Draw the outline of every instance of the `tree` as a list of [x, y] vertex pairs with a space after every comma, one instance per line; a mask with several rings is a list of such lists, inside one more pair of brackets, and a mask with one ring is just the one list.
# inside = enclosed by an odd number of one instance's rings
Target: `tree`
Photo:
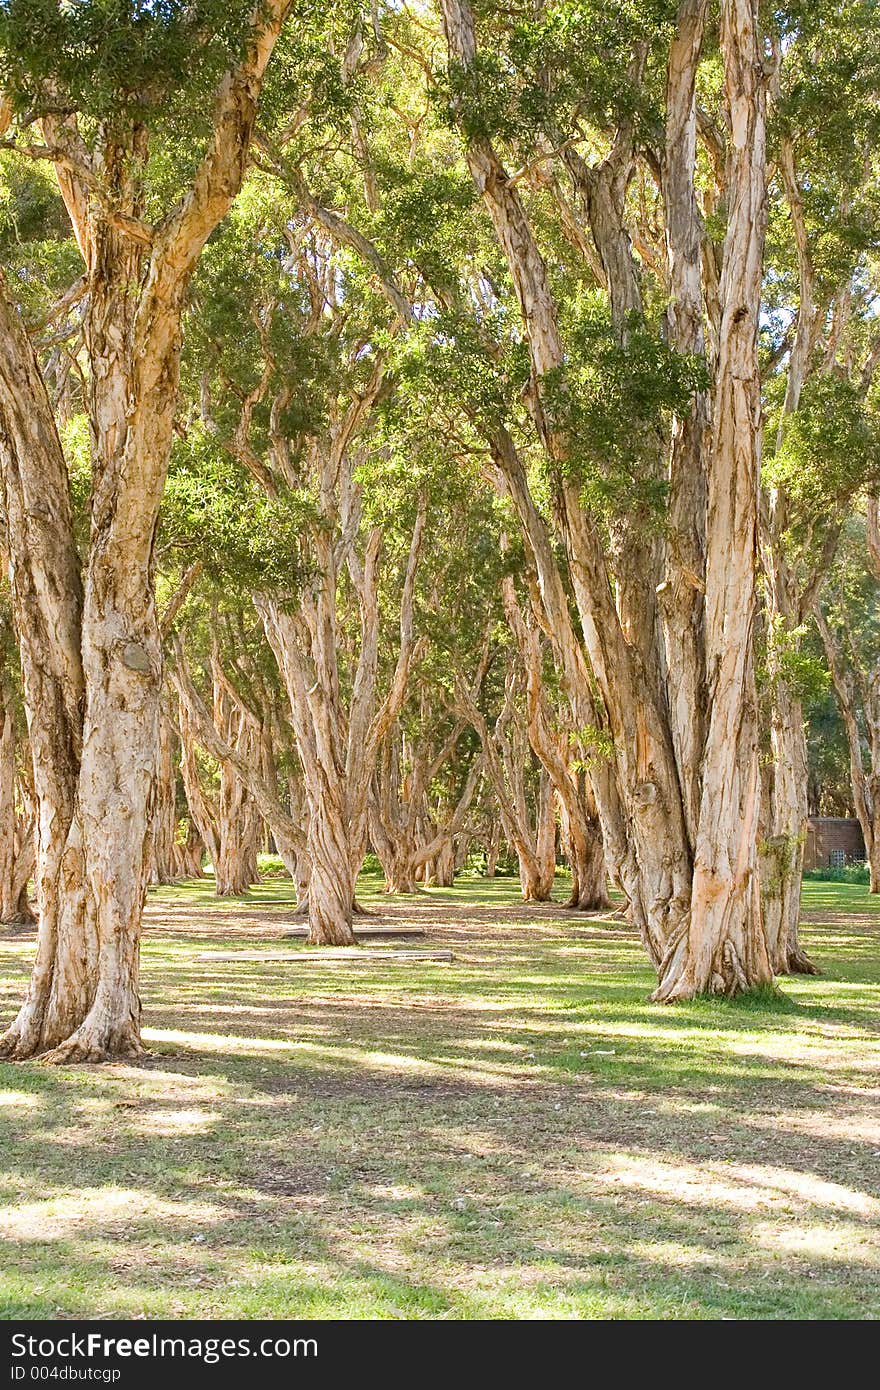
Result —
[[28, 769], [28, 746], [22, 728], [20, 693], [13, 664], [15, 657], [10, 624], [3, 620], [0, 624], [0, 648], [3, 664], [0, 668], [0, 922], [16, 925], [32, 924], [36, 919], [28, 897], [28, 887], [36, 865], [34, 812]]
[[[873, 7], [859, 4], [813, 8], [798, 18], [798, 35], [783, 64], [771, 150], [775, 164], [765, 287], [765, 315], [769, 325], [765, 367], [765, 466], [760, 525], [763, 583], [763, 641], [769, 721], [763, 781], [761, 872], [765, 930], [775, 971], [813, 971], [798, 941], [801, 877], [808, 799], [808, 758], [802, 698], [810, 692], [810, 661], [801, 651], [814, 603], [833, 560], [842, 526], [873, 464], [859, 419], [872, 372], [870, 334], [873, 258], [878, 243], [877, 188], [871, 157], [878, 133], [873, 66], [876, 52]], [[834, 118], [816, 121], [816, 113], [833, 91]]]
[[[586, 649], [612, 741], [617, 804], [597, 796], [608, 844], [627, 842], [628, 872], [620, 877], [659, 972], [657, 999], [670, 1000], [705, 991], [734, 993], [769, 981], [771, 972], [761, 921], [757, 879], [758, 754], [752, 654], [757, 476], [760, 444], [757, 342], [766, 205], [765, 132], [766, 85], [756, 11], [750, 3], [724, 3], [721, 24], [725, 101], [731, 134], [727, 181], [728, 219], [718, 295], [720, 307], [711, 432], [699, 464], [705, 481], [705, 567], [684, 584], [705, 591], [701, 623], [679, 622], [677, 630], [691, 634], [688, 660], [668, 646], [673, 683], [690, 671], [700, 672], [706, 715], [704, 736], [682, 738], [667, 715], [656, 603], [659, 553], [649, 536], [615, 522], [612, 528], [616, 605], [596, 515], [583, 501], [571, 465], [583, 443], [576, 436], [572, 397], [578, 381], [567, 367], [560, 307], [521, 194], [501, 160], [480, 110], [479, 57], [471, 9], [459, 0], [443, 0], [443, 13], [455, 102], [470, 173], [490, 215], [512, 279], [531, 357], [531, 408], [556, 489], [558, 521], [566, 546]], [[632, 347], [631, 314], [641, 308], [623, 215], [623, 200], [633, 165], [633, 125], [623, 117], [605, 159], [593, 170], [579, 157], [567, 159], [575, 188], [584, 201], [609, 293], [613, 337], [624, 354]], [[666, 106], [685, 111], [690, 132], [696, 121], [694, 87], [704, 7], [684, 4], [679, 11], [679, 38], [687, 28], [689, 60], [672, 72]], [[691, 530], [702, 499], [679, 469], [689, 452], [672, 455], [671, 492], [685, 490], [677, 513]], [[688, 284], [694, 283], [699, 245], [686, 218], [666, 226], [681, 265], [690, 257]], [[695, 149], [693, 135], [674, 146], [685, 165], [684, 188], [693, 189]], [[648, 420], [641, 431], [648, 477], [658, 475]], [[689, 551], [674, 530], [669, 555], [681, 571]], [[683, 585], [667, 577], [664, 604], [675, 603]], [[519, 503], [521, 521], [530, 524], [528, 503]], [[512, 490], [521, 491], [521, 477], [507, 477]], [[534, 546], [539, 572], [545, 561]]]
[[[181, 63], [179, 14], [170, 21], [167, 65], [162, 65], [162, 16], [140, 16], [114, 33], [117, 67], [111, 68], [93, 30], [84, 46], [78, 25], [93, 22], [92, 7], [66, 12], [43, 6], [38, 26], [28, 6], [9, 5], [3, 42], [10, 64], [10, 91], [26, 123], [38, 121], [44, 141], [29, 152], [52, 161], [84, 265], [87, 295], [84, 328], [93, 477], [88, 548], [82, 572], [73, 531], [67, 467], [37, 358], [3, 286], [0, 368], [0, 453], [13, 599], [30, 726], [40, 830], [37, 873], [40, 919], [37, 955], [27, 1000], [0, 1043], [2, 1054], [19, 1058], [45, 1052], [52, 1061], [95, 1060], [140, 1053], [140, 1007], [137, 988], [139, 932], [146, 884], [145, 859], [155, 785], [162, 662], [152, 585], [154, 535], [171, 446], [177, 398], [182, 316], [188, 284], [202, 248], [240, 189], [266, 68], [290, 2], [269, 0], [247, 20], [217, 87], [203, 156], [176, 198], [149, 223], [144, 173], [152, 129], [164, 115], [155, 86], [168, 103], [181, 92], [187, 63], [203, 81], [214, 65], [215, 50], [200, 43], [197, 21]], [[143, 85], [128, 86], [133, 67]]]
[[863, 836], [869, 865], [871, 893], [880, 892], [880, 657], [877, 650], [877, 603], [880, 580], [880, 528], [877, 497], [870, 496], [867, 503], [864, 533], [860, 535], [861, 527], [852, 526], [822, 601], [816, 600], [814, 615], [822, 642], [848, 744], [852, 798]]

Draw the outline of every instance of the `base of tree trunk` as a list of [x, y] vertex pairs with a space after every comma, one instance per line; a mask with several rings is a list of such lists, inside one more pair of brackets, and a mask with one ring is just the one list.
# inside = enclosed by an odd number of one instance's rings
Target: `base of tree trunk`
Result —
[[146, 1052], [137, 1030], [133, 1024], [100, 1024], [88, 1017], [69, 1037], [53, 1047], [46, 1047], [40, 1036], [23, 1034], [13, 1025], [0, 1038], [0, 1059], [13, 1062], [36, 1060], [45, 1065], [62, 1065], [74, 1063], [103, 1063], [122, 1060], [129, 1061], [143, 1057]]
[[28, 906], [27, 908], [19, 907], [12, 913], [6, 915], [0, 916], [0, 925], [14, 927], [22, 927], [33, 926], [38, 920], [36, 913]]
[[41, 1062], [48, 1065], [60, 1065], [74, 1063], [101, 1063], [124, 1060], [130, 1061], [142, 1058], [147, 1053], [135, 1029], [120, 1029], [104, 1030], [88, 1028], [84, 1026], [69, 1039], [40, 1057]]
[[777, 964], [776, 968], [777, 974], [794, 975], [818, 976], [822, 971], [811, 961], [801, 947], [787, 952], [783, 961]]
[[551, 891], [540, 889], [530, 889], [522, 891], [522, 901], [527, 902], [549, 903], [553, 901]]
[[721, 942], [712, 953], [710, 962], [698, 966], [689, 948], [688, 927], [685, 921], [674, 935], [658, 968], [658, 985], [650, 997], [652, 1002], [663, 1003], [684, 1002], [697, 997], [714, 995], [731, 998], [773, 987], [773, 975], [764, 949], [753, 950], [753, 959], [744, 960], [736, 946], [729, 938]]
[[337, 924], [325, 923], [321, 924], [311, 923], [307, 939], [307, 945], [324, 946], [357, 946], [358, 943], [350, 924]]
[[568, 901], [564, 906], [566, 910], [586, 912], [594, 912], [606, 910], [609, 905], [609, 899], [606, 891], [602, 891], [582, 894], [575, 890]]

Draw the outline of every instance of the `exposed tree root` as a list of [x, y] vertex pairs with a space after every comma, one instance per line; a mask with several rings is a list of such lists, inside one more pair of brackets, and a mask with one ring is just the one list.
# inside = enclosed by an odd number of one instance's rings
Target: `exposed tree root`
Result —
[[131, 1061], [142, 1058], [146, 1051], [137, 1035], [124, 1034], [116, 1038], [107, 1039], [83, 1027], [61, 1044], [40, 1055], [39, 1062], [45, 1065], [62, 1065], [74, 1063], [103, 1063], [122, 1060]]
[[777, 974], [816, 976], [821, 974], [820, 970], [810, 959], [802, 949], [799, 947], [787, 952], [784, 962], [778, 967]]

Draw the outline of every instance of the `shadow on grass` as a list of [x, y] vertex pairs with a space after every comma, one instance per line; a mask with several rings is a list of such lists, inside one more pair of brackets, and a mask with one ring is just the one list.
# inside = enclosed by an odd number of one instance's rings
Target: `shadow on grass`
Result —
[[[663, 1007], [648, 1003], [651, 975], [626, 928], [591, 936], [578, 916], [515, 904], [513, 886], [491, 884], [469, 903], [467, 884], [394, 909], [419, 914], [430, 897], [450, 908], [428, 926], [433, 940], [455, 932], [455, 965], [396, 968], [371, 960], [348, 966], [203, 962], [204, 937], [195, 929], [206, 916], [228, 944], [256, 939], [221, 906], [215, 914], [203, 885], [152, 901], [142, 969], [150, 1057], [145, 1066], [50, 1070], [36, 1065], [0, 1067], [0, 1311], [5, 1316], [99, 1315], [437, 1317], [861, 1317], [876, 1314], [880, 1188], [877, 1086], [880, 967], [871, 931], [811, 928], [810, 939], [825, 972], [822, 978], [786, 981], [776, 993]], [[3, 1002], [11, 1012], [26, 974], [28, 951], [4, 941]], [[276, 908], [266, 912], [265, 942], [272, 945]]]

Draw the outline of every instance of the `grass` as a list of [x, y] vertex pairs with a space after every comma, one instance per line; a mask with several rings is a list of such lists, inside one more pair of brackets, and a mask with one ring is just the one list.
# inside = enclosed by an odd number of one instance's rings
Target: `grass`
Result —
[[[352, 964], [200, 961], [203, 951], [271, 948], [291, 911], [289, 882], [268, 881], [243, 900], [214, 901], [208, 884], [185, 884], [150, 895], [141, 978], [149, 1059], [145, 1065], [53, 1070], [34, 1064], [0, 1067], [0, 1317], [871, 1318], [878, 1314], [880, 1245], [880, 903], [861, 885], [813, 882], [804, 886], [805, 938], [823, 973], [738, 1002], [718, 1000], [665, 1008], [648, 1003], [652, 979], [637, 941], [621, 924], [518, 903], [513, 881], [464, 881], [411, 899], [380, 900], [378, 880], [366, 879], [360, 893], [387, 917], [425, 925], [428, 943], [453, 947], [452, 965], [366, 960]], [[0, 935], [0, 1023], [11, 1017], [30, 967], [33, 935]]]

